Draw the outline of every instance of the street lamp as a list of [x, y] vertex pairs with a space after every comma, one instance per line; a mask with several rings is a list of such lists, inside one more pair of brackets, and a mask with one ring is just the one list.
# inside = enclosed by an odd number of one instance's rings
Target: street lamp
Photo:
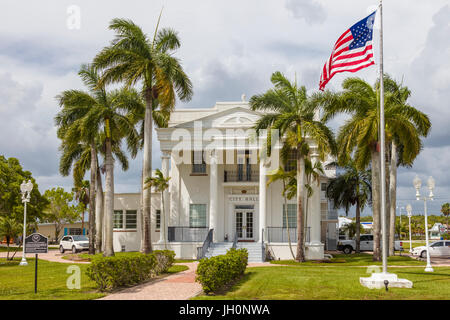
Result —
[[406, 207], [408, 219], [409, 219], [409, 235], [410, 249], [409, 251], [412, 255], [413, 251], [412, 246], [411, 229], [411, 222], [412, 212], [412, 208], [411, 204], [408, 204]]
[[434, 271], [431, 265], [429, 250], [429, 240], [428, 232], [427, 209], [427, 202], [428, 200], [433, 201], [434, 196], [433, 192], [435, 185], [435, 180], [430, 176], [427, 182], [428, 187], [429, 191], [429, 195], [421, 198], [420, 192], [420, 190], [422, 183], [420, 178], [416, 175], [416, 176], [413, 181], [413, 184], [416, 190], [416, 200], [420, 200], [422, 199], [424, 202], [425, 229], [426, 241], [426, 246], [427, 264], [425, 270], [425, 272], [432, 272]]
[[33, 183], [29, 179], [27, 183], [26, 181], [25, 183], [25, 179], [20, 186], [20, 188], [22, 196], [22, 201], [24, 204], [24, 215], [23, 232], [23, 236], [22, 240], [23, 250], [22, 259], [19, 265], [23, 266], [27, 266], [28, 264], [26, 260], [25, 253], [25, 247], [26, 227], [26, 215], [27, 203], [30, 202], [30, 195], [33, 188]]
[[402, 209], [404, 209], [404, 207], [398, 207], [398, 206], [395, 208], [400, 209], [399, 220], [400, 227], [399, 238], [401, 241], [401, 230], [402, 220], [401, 222], [402, 218]]

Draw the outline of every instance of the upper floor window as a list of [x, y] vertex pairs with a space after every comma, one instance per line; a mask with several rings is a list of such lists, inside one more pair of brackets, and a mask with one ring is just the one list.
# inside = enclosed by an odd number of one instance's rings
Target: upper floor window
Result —
[[284, 169], [286, 172], [296, 170], [297, 168], [297, 154], [296, 150], [291, 150], [288, 155], [284, 165]]
[[159, 230], [161, 225], [161, 211], [162, 210], [158, 209], [156, 211], [156, 215], [155, 219], [156, 217], [155, 226], [156, 230]]
[[204, 159], [204, 151], [192, 151], [192, 164], [193, 162], [192, 169], [192, 173], [198, 173], [205, 174], [206, 172], [206, 163]]

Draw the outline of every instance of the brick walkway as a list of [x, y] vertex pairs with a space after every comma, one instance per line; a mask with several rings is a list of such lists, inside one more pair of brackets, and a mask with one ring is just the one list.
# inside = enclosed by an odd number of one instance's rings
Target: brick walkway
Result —
[[193, 262], [191, 263], [181, 263], [184, 265], [189, 266], [188, 270], [162, 278], [157, 278], [149, 281], [149, 282], [119, 291], [102, 298], [99, 300], [186, 300], [202, 292], [201, 285], [195, 282], [195, 272], [198, 262]]

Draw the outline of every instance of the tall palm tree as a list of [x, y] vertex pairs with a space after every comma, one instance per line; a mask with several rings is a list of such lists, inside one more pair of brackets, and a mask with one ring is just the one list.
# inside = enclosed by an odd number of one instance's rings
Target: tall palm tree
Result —
[[[74, 198], [78, 203], [82, 205], [81, 222], [81, 226], [82, 234], [84, 234], [84, 227], [85, 209], [89, 207], [89, 219], [91, 219], [91, 212], [94, 210], [91, 210], [90, 199], [92, 198], [90, 195], [90, 182], [87, 180], [83, 180], [80, 182], [76, 182], [75, 186], [71, 189], [74, 194]], [[90, 240], [89, 242], [91, 243], [92, 234], [90, 232]], [[90, 220], [90, 225], [92, 225], [92, 220]], [[89, 232], [91, 231], [89, 227]]]
[[[324, 120], [328, 120], [340, 113], [346, 113], [351, 115], [350, 119], [346, 121], [344, 125], [340, 127], [338, 137], [339, 152], [338, 156], [341, 163], [345, 163], [352, 154], [354, 154], [355, 165], [360, 170], [364, 170], [370, 163], [372, 172], [372, 204], [373, 216], [374, 250], [373, 258], [377, 261], [381, 260], [380, 241], [381, 231], [380, 216], [380, 167], [385, 164], [380, 164], [379, 139], [378, 133], [379, 125], [379, 96], [378, 83], [373, 87], [364, 80], [357, 78], [348, 78], [342, 83], [343, 91], [339, 93], [326, 92], [317, 94], [314, 98], [315, 102], [321, 104], [325, 110]], [[386, 137], [393, 137], [408, 150], [417, 150], [421, 143], [417, 129], [417, 122], [427, 122], [427, 116], [420, 112], [413, 113], [420, 116], [412, 121], [411, 108], [404, 108], [393, 102], [393, 93], [385, 90], [385, 113]], [[385, 81], [386, 87], [390, 86], [387, 75]]]
[[164, 233], [164, 245], [167, 250], [166, 235], [167, 230], [165, 212], [164, 194], [165, 190], [169, 187], [169, 183], [170, 177], [164, 177], [163, 173], [158, 169], [156, 169], [155, 173], [155, 177], [152, 177], [148, 178], [145, 182], [145, 188], [150, 190], [152, 186], [156, 191], [161, 193], [161, 202], [162, 206], [161, 210], [162, 214], [162, 222], [161, 230], [162, 231], [159, 231]]
[[422, 149], [422, 143], [421, 138], [426, 137], [429, 133], [431, 126], [428, 116], [408, 104], [408, 99], [411, 95], [411, 91], [407, 87], [400, 84], [388, 76], [384, 79], [386, 92], [389, 92], [386, 103], [403, 111], [405, 118], [401, 121], [409, 121], [416, 129], [415, 135], [414, 139], [415, 143], [403, 144], [398, 137], [395, 132], [387, 131], [387, 139], [390, 144], [389, 184], [387, 190], [389, 190], [389, 255], [394, 255], [395, 232], [396, 210], [397, 173], [397, 168], [399, 165], [410, 167]]
[[297, 258], [296, 257], [292, 248], [290, 233], [290, 229], [288, 215], [288, 207], [287, 200], [295, 196], [296, 192], [291, 192], [293, 183], [292, 183], [295, 179], [295, 171], [290, 171], [286, 172], [281, 166], [278, 169], [270, 173], [269, 174], [269, 178], [267, 184], [268, 185], [280, 180], [282, 181], [283, 188], [282, 189], [282, 194], [284, 201], [284, 207], [285, 221], [287, 232], [287, 236], [289, 248], [293, 259]]
[[[173, 52], [180, 47], [180, 42], [175, 31], [171, 29], [162, 29], [158, 31], [159, 19], [152, 39], [145, 34], [140, 27], [130, 20], [120, 19], [113, 19], [109, 27], [117, 33], [110, 46], [104, 48], [94, 59], [94, 64], [99, 68], [105, 70], [101, 79], [101, 85], [116, 82], [124, 82], [127, 88], [140, 82], [142, 86], [142, 92], [145, 102], [143, 173], [142, 185], [151, 177], [152, 169], [152, 133], [153, 121], [152, 116], [153, 102], [156, 98], [162, 110], [171, 110], [175, 107], [176, 96], [183, 101], [189, 101], [192, 95], [192, 84], [182, 67], [180, 61], [173, 56]], [[147, 253], [152, 251], [150, 226], [151, 208], [151, 191], [142, 187], [143, 193], [143, 214], [144, 220], [142, 252]]]
[[[86, 141], [93, 142], [100, 131], [104, 136], [105, 170], [105, 199], [104, 203], [105, 219], [105, 256], [114, 256], [113, 243], [113, 218], [114, 174], [113, 150], [114, 146], [120, 147], [122, 139], [126, 140], [128, 150], [132, 157], [136, 156], [139, 143], [139, 136], [131, 115], [138, 112], [142, 105], [141, 96], [133, 89], [117, 89], [107, 92], [104, 85], [99, 80], [99, 75], [96, 68], [91, 65], [84, 65], [80, 73], [84, 83], [88, 87], [89, 92], [74, 90], [64, 92], [59, 96], [60, 104], [64, 107], [57, 119], [57, 124], [68, 129], [65, 135], [65, 140], [76, 141], [77, 136]], [[90, 160], [97, 159], [93, 155]]]
[[371, 174], [370, 170], [359, 170], [351, 159], [344, 168], [345, 172], [330, 180], [326, 193], [328, 198], [332, 200], [335, 208], [344, 208], [347, 216], [350, 208], [350, 207], [356, 205], [356, 253], [360, 253], [360, 232], [361, 234], [360, 226], [361, 222], [360, 218], [360, 214], [366, 205], [370, 204], [371, 198]]
[[[307, 94], [307, 89], [303, 86], [299, 87], [296, 82], [292, 83], [280, 72], [274, 72], [271, 77], [271, 81], [274, 87], [265, 93], [256, 95], [251, 98], [250, 103], [251, 109], [266, 112], [256, 123], [255, 128], [258, 135], [262, 129], [279, 130], [280, 137], [285, 137], [286, 143], [296, 150], [297, 158], [297, 167], [296, 171], [297, 177], [297, 246], [296, 261], [305, 261], [304, 248], [304, 215], [305, 179], [305, 159], [309, 153], [309, 142], [315, 142], [321, 159], [324, 159], [325, 155], [336, 151], [336, 147], [332, 131], [322, 122], [315, 119], [315, 115], [318, 110], [318, 105], [313, 103]], [[270, 133], [268, 136], [268, 146], [270, 143]]]

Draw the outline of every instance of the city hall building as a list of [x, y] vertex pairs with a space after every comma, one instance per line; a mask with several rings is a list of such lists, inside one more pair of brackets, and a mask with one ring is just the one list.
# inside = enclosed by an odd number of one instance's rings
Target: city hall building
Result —
[[[268, 175], [280, 166], [288, 170], [295, 168], [295, 153], [290, 161], [282, 163], [279, 157], [279, 144], [273, 143], [269, 157], [265, 133], [256, 134], [253, 128], [262, 113], [252, 111], [244, 95], [241, 102], [217, 102], [213, 108], [177, 109], [172, 113], [168, 127], [156, 129], [162, 156], [161, 172], [170, 178], [169, 187], [163, 194], [152, 193], [152, 240], [154, 249], [173, 249], [178, 258], [192, 259], [224, 253], [229, 247], [246, 247], [249, 251], [251, 261], [262, 261], [269, 257], [276, 259], [291, 259], [288, 241], [289, 237], [296, 252], [297, 214], [295, 197], [285, 203], [282, 180], [268, 184]], [[328, 180], [336, 175], [336, 168], [331, 165], [333, 159], [329, 158], [323, 163], [324, 173], [319, 180], [311, 183], [313, 193], [305, 203], [305, 235], [307, 259], [323, 259], [325, 250], [335, 250], [337, 238], [337, 214], [326, 197], [325, 192]], [[114, 201], [114, 251], [138, 251], [141, 244], [141, 203], [140, 194], [116, 194]], [[310, 141], [310, 156], [312, 163], [319, 161], [316, 144]]]

